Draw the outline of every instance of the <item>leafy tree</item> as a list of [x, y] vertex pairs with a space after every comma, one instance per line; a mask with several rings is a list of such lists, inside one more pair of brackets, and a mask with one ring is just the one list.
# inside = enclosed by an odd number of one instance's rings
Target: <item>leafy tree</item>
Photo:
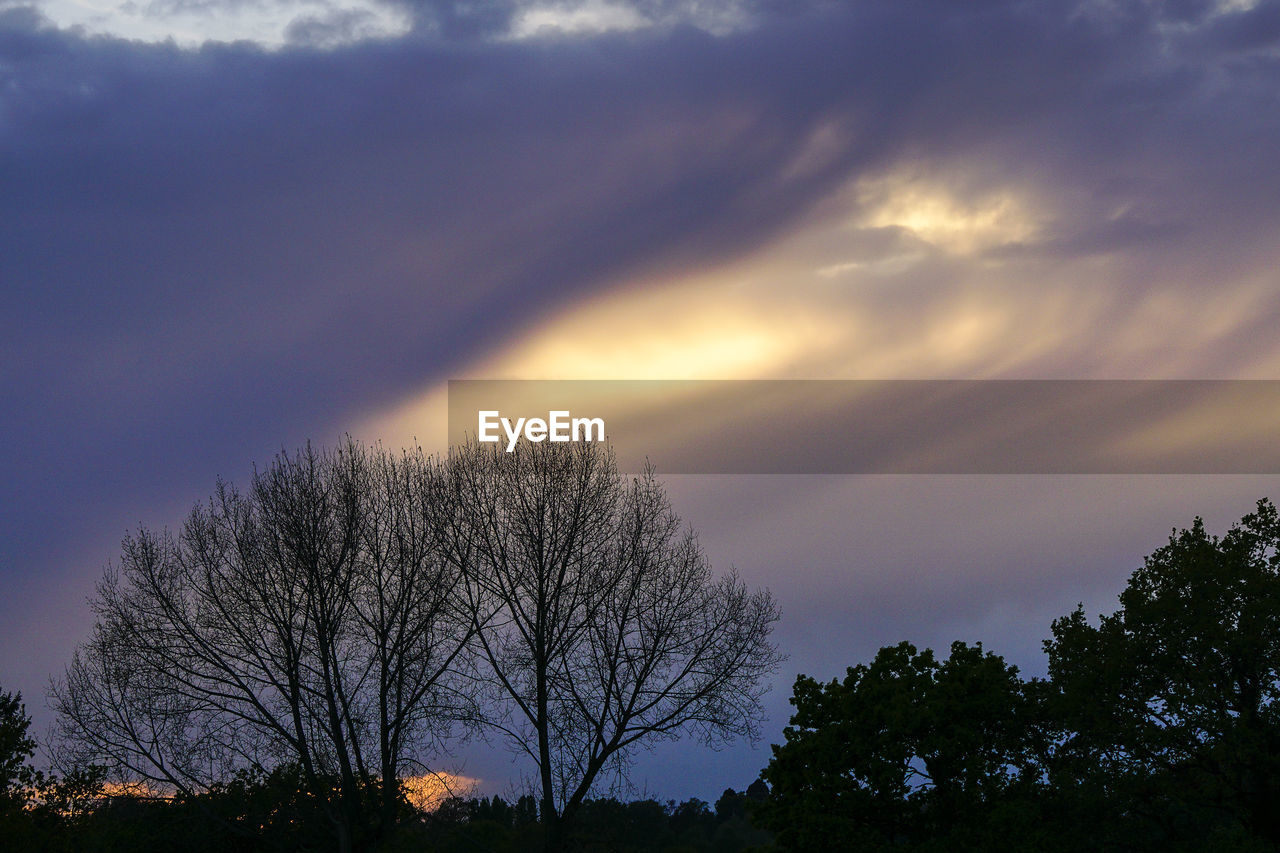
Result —
[[850, 668], [844, 680], [823, 684], [805, 676], [798, 677], [791, 702], [796, 710], [764, 775], [772, 787], [771, 797], [753, 810], [757, 822], [776, 832], [779, 845], [788, 850], [834, 849], [897, 850], [909, 849], [970, 850], [1028, 849], [1027, 839], [1034, 816], [1040, 773], [1037, 759], [1042, 735], [1038, 705], [1012, 666], [978, 646], [954, 643], [949, 658], [939, 663], [932, 651], [905, 644], [882, 648], [871, 663]]
[[53, 850], [70, 849], [72, 833], [81, 829], [85, 821], [101, 802], [101, 769], [94, 767], [81, 768], [58, 778], [36, 769], [30, 762], [34, 756], [37, 743], [29, 734], [31, 719], [26, 714], [21, 694], [0, 692], [0, 836], [12, 849]]
[[27, 734], [32, 720], [26, 715], [21, 693], [0, 693], [0, 815], [10, 815], [24, 808], [35, 780], [35, 772], [28, 762], [35, 754], [36, 741]]
[[1058, 713], [1067, 733], [1054, 758], [1056, 788], [1075, 793], [1078, 809], [1099, 823], [1120, 826], [1125, 843], [1148, 849], [1206, 849], [1212, 842], [1239, 848], [1249, 839], [1280, 843], [1280, 602], [1280, 525], [1274, 505], [1264, 499], [1222, 538], [1209, 535], [1199, 517], [1189, 529], [1179, 530], [1134, 573], [1120, 598], [1121, 609], [1091, 626], [1081, 608], [1054, 622], [1047, 648]]
[[747, 810], [747, 801], [744, 795], [731, 789], [726, 789], [717, 800], [714, 807], [717, 817], [722, 821], [737, 817], [745, 817]]
[[715, 804], [716, 824], [709, 849], [716, 851], [736, 851], [746, 849], [764, 849], [774, 841], [772, 834], [752, 824], [749, 819], [751, 809], [768, 798], [768, 788], [764, 782], [758, 779], [744, 792], [738, 792], [727, 788]]
[[0, 839], [17, 846], [35, 847], [49, 831], [61, 828], [38, 819], [31, 806], [38, 796], [38, 790], [46, 781], [41, 773], [33, 768], [30, 762], [35, 753], [36, 741], [28, 735], [31, 719], [26, 714], [20, 693], [0, 692]]

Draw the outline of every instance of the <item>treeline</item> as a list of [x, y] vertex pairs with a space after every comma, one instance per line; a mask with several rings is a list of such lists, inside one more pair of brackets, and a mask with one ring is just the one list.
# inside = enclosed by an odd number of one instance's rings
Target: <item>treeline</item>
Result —
[[[589, 853], [727, 853], [762, 849], [772, 841], [771, 834], [750, 824], [747, 808], [764, 797], [763, 786], [758, 783], [744, 792], [726, 790], [713, 806], [699, 799], [659, 802], [651, 799], [623, 802], [612, 798], [591, 800], [584, 804], [568, 841], [570, 849]], [[447, 801], [422, 828], [423, 850], [451, 851], [491, 850], [497, 853], [522, 853], [541, 849], [542, 834], [532, 797], [523, 797], [513, 806], [497, 798]]]
[[[508, 456], [469, 449], [444, 464], [413, 454], [396, 457], [350, 443], [333, 454], [305, 451], [260, 473], [245, 496], [223, 487], [207, 507], [196, 508], [179, 538], [142, 532], [99, 588], [96, 630], [53, 693], [62, 740], [53, 744], [62, 776], [46, 778], [29, 764], [35, 748], [19, 697], [0, 693], [0, 838], [7, 849], [113, 851], [724, 851], [1273, 851], [1280, 843], [1280, 518], [1266, 499], [1222, 537], [1209, 535], [1200, 519], [1173, 534], [1131, 577], [1116, 612], [1091, 620], [1080, 607], [1049, 625], [1047, 678], [1029, 678], [979, 644], [954, 643], [945, 655], [900, 642], [828, 683], [800, 675], [793, 688], [794, 714], [759, 783], [710, 804], [601, 799], [595, 784], [625, 769], [634, 745], [681, 732], [713, 743], [755, 731], [762, 680], [778, 660], [767, 637], [778, 612], [767, 593], [750, 594], [732, 575], [715, 581], [692, 532], [682, 527], [652, 474], [623, 483], [607, 452], [528, 450]], [[449, 799], [432, 810], [413, 804], [404, 779], [445, 746], [454, 729], [489, 729], [525, 753], [538, 778], [520, 799]]]
[[[334, 842], [321, 804], [306, 791], [304, 775], [295, 767], [285, 766], [266, 774], [242, 773], [229, 782], [195, 795], [149, 796], [140, 791], [121, 792], [104, 785], [100, 771], [65, 778], [48, 778], [24, 763], [20, 778], [9, 779], [0, 798], [0, 839], [5, 850], [56, 853], [280, 853], [333, 850]], [[613, 798], [585, 800], [562, 846], [583, 853], [735, 853], [766, 848], [773, 836], [750, 823], [747, 810], [766, 796], [767, 789], [758, 781], [742, 793], [727, 789], [713, 806], [699, 799], [660, 802], [651, 799], [623, 802]], [[525, 794], [510, 804], [502, 798], [447, 798], [429, 808], [416, 807], [406, 795], [399, 798], [396, 817], [398, 830], [393, 839], [385, 839], [378, 849], [392, 853], [435, 850], [439, 853], [535, 853], [545, 849], [548, 839], [535, 797]], [[19, 697], [2, 693], [0, 701], [1, 723], [23, 728], [30, 723], [18, 708]], [[30, 758], [32, 742], [24, 738], [22, 757]]]
[[1274, 505], [1264, 500], [1223, 538], [1208, 535], [1201, 520], [1175, 534], [1130, 578], [1118, 611], [1092, 623], [1080, 609], [1055, 621], [1047, 641], [1048, 678], [1025, 680], [997, 654], [957, 642], [944, 659], [906, 643], [883, 648], [870, 663], [850, 668], [844, 679], [824, 684], [801, 675], [794, 688], [795, 714], [764, 775], [773, 791], [753, 816], [785, 850], [946, 851], [1268, 851], [1280, 848], [1280, 528]]

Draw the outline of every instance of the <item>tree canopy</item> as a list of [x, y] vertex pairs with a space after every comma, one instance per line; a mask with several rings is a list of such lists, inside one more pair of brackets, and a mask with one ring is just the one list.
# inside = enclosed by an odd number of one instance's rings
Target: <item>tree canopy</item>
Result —
[[934, 850], [1274, 850], [1280, 843], [1280, 524], [1274, 505], [1265, 499], [1223, 536], [1211, 536], [1199, 517], [1146, 558], [1119, 597], [1120, 609], [1091, 623], [1081, 608], [1053, 622], [1047, 642], [1048, 679], [1024, 681], [1005, 661], [978, 646], [955, 643], [945, 661], [906, 643], [883, 647], [871, 662], [850, 668], [844, 680], [823, 683], [801, 675], [794, 687], [795, 713], [764, 774], [774, 789], [755, 814], [785, 849]]
[[1134, 830], [1158, 843], [1206, 844], [1206, 833], [1225, 837], [1239, 834], [1280, 844], [1280, 581], [1280, 524], [1274, 504], [1264, 500], [1221, 538], [1208, 534], [1200, 517], [1187, 529], [1173, 531], [1168, 543], [1151, 554], [1120, 596], [1121, 609], [1092, 625], [1080, 609], [1054, 622], [1047, 647], [1054, 702], [1065, 736], [1056, 753], [1058, 777], [1072, 783], [1094, 810], [1121, 808]]
[[9, 815], [24, 806], [27, 796], [27, 788], [32, 784], [33, 771], [28, 761], [35, 755], [36, 741], [28, 735], [31, 721], [26, 714], [20, 693], [0, 692], [0, 815]]
[[881, 649], [871, 663], [850, 667], [845, 678], [824, 684], [804, 676], [798, 677], [791, 702], [797, 709], [763, 777], [772, 785], [772, 795], [756, 812], [762, 824], [775, 831], [786, 849], [920, 850], [928, 843], [943, 849], [991, 850], [1024, 848], [1031, 825], [1008, 806], [1037, 781], [1037, 748], [1042, 742], [1033, 700], [1014, 667], [978, 646], [955, 643], [944, 661], [905, 642]]

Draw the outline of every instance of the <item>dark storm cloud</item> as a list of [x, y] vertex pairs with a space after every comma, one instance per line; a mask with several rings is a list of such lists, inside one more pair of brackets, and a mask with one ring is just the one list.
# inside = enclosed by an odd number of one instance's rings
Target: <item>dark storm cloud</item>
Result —
[[22, 403], [10, 409], [9, 480], [50, 489], [41, 502], [75, 505], [75, 490], [154, 483], [138, 466], [200, 467], [190, 456], [215, 457], [257, 435], [285, 436], [398, 394], [456, 366], [489, 343], [593, 282], [673, 247], [697, 255], [757, 239], [820, 191], [823, 174], [785, 183], [775, 177], [823, 109], [820, 103], [789, 105], [784, 80], [758, 91], [733, 91], [746, 59], [694, 32], [665, 42], [443, 49], [412, 42], [325, 53], [298, 51], [267, 54], [240, 44], [194, 52], [75, 38], [30, 27], [6, 31], [0, 251], [6, 360], [5, 395]]
[[411, 14], [418, 29], [437, 33], [447, 39], [474, 39], [501, 34], [508, 30], [520, 5], [519, 0], [496, 0], [492, 2], [476, 3], [465, 0], [387, 0], [387, 5], [404, 9]]
[[[422, 3], [417, 29], [405, 38], [325, 50], [218, 45], [191, 50], [55, 31], [25, 6], [0, 5], [0, 435], [0, 500], [5, 510], [0, 570], [8, 578], [90, 579], [102, 563], [69, 563], [117, 540], [125, 525], [187, 503], [210, 489], [215, 472], [239, 478], [250, 460], [339, 424], [445, 377], [560, 307], [638, 272], [687, 270], [737, 256], [790, 226], [844, 180], [908, 167], [951, 175], [961, 198], [1013, 180], [1039, 192], [1053, 227], [999, 252], [1064, 259], [1129, 252], [1156, 271], [1195, 262], [1224, 275], [1257, 263], [1261, 235], [1274, 233], [1280, 177], [1273, 163], [1277, 142], [1276, 2], [1219, 15], [1210, 4], [865, 2], [850, 4], [744, 4], [751, 27], [717, 37], [685, 24], [666, 2], [641, 5], [642, 14], [674, 24], [627, 34], [497, 41], [513, 22], [514, 4]], [[14, 632], [0, 654], [31, 695], [67, 650], [52, 647], [44, 658]], [[329, 43], [352, 20], [296, 25], [295, 41]], [[7, 599], [2, 620], [43, 612], [35, 590]]]
[[370, 29], [377, 26], [378, 22], [373, 12], [365, 9], [338, 9], [315, 15], [306, 15], [295, 18], [285, 29], [284, 38], [290, 44], [327, 48], [360, 40], [370, 33]]
[[[1207, 27], [1202, 40], [1209, 51], [1221, 51], [1233, 53], [1248, 52], [1275, 47], [1280, 40], [1280, 7], [1273, 3], [1263, 3], [1233, 15], [1224, 16]], [[1273, 69], [1275, 58], [1273, 54], [1270, 58]]]

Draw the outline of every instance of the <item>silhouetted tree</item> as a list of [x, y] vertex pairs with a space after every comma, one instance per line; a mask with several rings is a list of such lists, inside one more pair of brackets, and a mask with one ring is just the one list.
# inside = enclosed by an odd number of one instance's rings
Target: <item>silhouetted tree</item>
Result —
[[845, 679], [824, 684], [800, 675], [791, 701], [796, 711], [764, 774], [772, 788], [769, 798], [751, 809], [757, 822], [777, 833], [778, 844], [786, 850], [905, 850], [930, 848], [957, 850], [1038, 849], [1027, 841], [1038, 780], [1039, 727], [1037, 705], [1028, 696], [1015, 668], [977, 646], [954, 643], [949, 658], [939, 663], [932, 652], [905, 643], [881, 649], [871, 664], [850, 668]]
[[77, 769], [59, 778], [37, 769], [32, 764], [37, 744], [29, 733], [31, 718], [26, 714], [21, 695], [0, 692], [0, 842], [15, 850], [45, 850], [52, 851], [76, 849], [72, 834], [81, 830], [84, 820], [101, 802], [101, 773], [100, 768], [88, 767]]
[[11, 845], [34, 847], [41, 834], [29, 806], [36, 794], [36, 790], [44, 781], [41, 775], [30, 763], [37, 744], [29, 735], [30, 719], [26, 714], [20, 693], [0, 693], [0, 838]]
[[731, 789], [726, 789], [715, 803], [715, 812], [718, 818], [725, 820], [735, 817], [745, 817], [747, 810], [747, 801], [744, 795]]
[[1280, 606], [1280, 525], [1275, 507], [1264, 499], [1221, 539], [1208, 534], [1200, 517], [1187, 529], [1173, 532], [1168, 543], [1148, 557], [1120, 596], [1121, 609], [1091, 626], [1081, 609], [1054, 622], [1047, 649], [1059, 716], [1067, 733], [1054, 758], [1055, 788], [1073, 795], [1082, 818], [1113, 827], [1126, 844], [1141, 849], [1206, 849], [1214, 843], [1241, 850], [1250, 842], [1280, 843]]
[[450, 457], [452, 524], [447, 527], [449, 556], [464, 577], [480, 646], [504, 710], [489, 719], [536, 767], [542, 818], [552, 849], [604, 770], [622, 774], [636, 745], [690, 733], [711, 744], [740, 736], [757, 736], [763, 679], [780, 660], [768, 637], [779, 613], [768, 591], [750, 592], [732, 572], [715, 578], [693, 531], [683, 527], [651, 469], [626, 483], [618, 474], [612, 451], [604, 444], [520, 444], [511, 453], [474, 443], [455, 449]]
[[419, 451], [398, 456], [348, 440], [338, 450], [282, 454], [255, 476], [244, 494], [220, 482], [208, 504], [195, 507], [177, 536], [143, 530], [125, 540], [120, 565], [108, 569], [93, 604], [97, 619], [91, 639], [80, 648], [51, 697], [60, 718], [61, 761], [68, 766], [105, 765], [120, 779], [142, 781], [190, 800], [245, 771], [264, 772], [287, 763], [327, 821], [342, 851], [369, 844], [393, 825], [402, 800], [398, 778], [431, 752], [455, 720], [475, 714], [468, 680], [462, 677], [471, 630], [470, 616], [458, 608], [459, 571], [438, 554], [434, 497], [440, 477], [438, 466]]
[[10, 815], [25, 807], [34, 779], [35, 771], [28, 762], [35, 754], [36, 742], [29, 735], [30, 719], [26, 714], [20, 693], [0, 693], [0, 815]]

